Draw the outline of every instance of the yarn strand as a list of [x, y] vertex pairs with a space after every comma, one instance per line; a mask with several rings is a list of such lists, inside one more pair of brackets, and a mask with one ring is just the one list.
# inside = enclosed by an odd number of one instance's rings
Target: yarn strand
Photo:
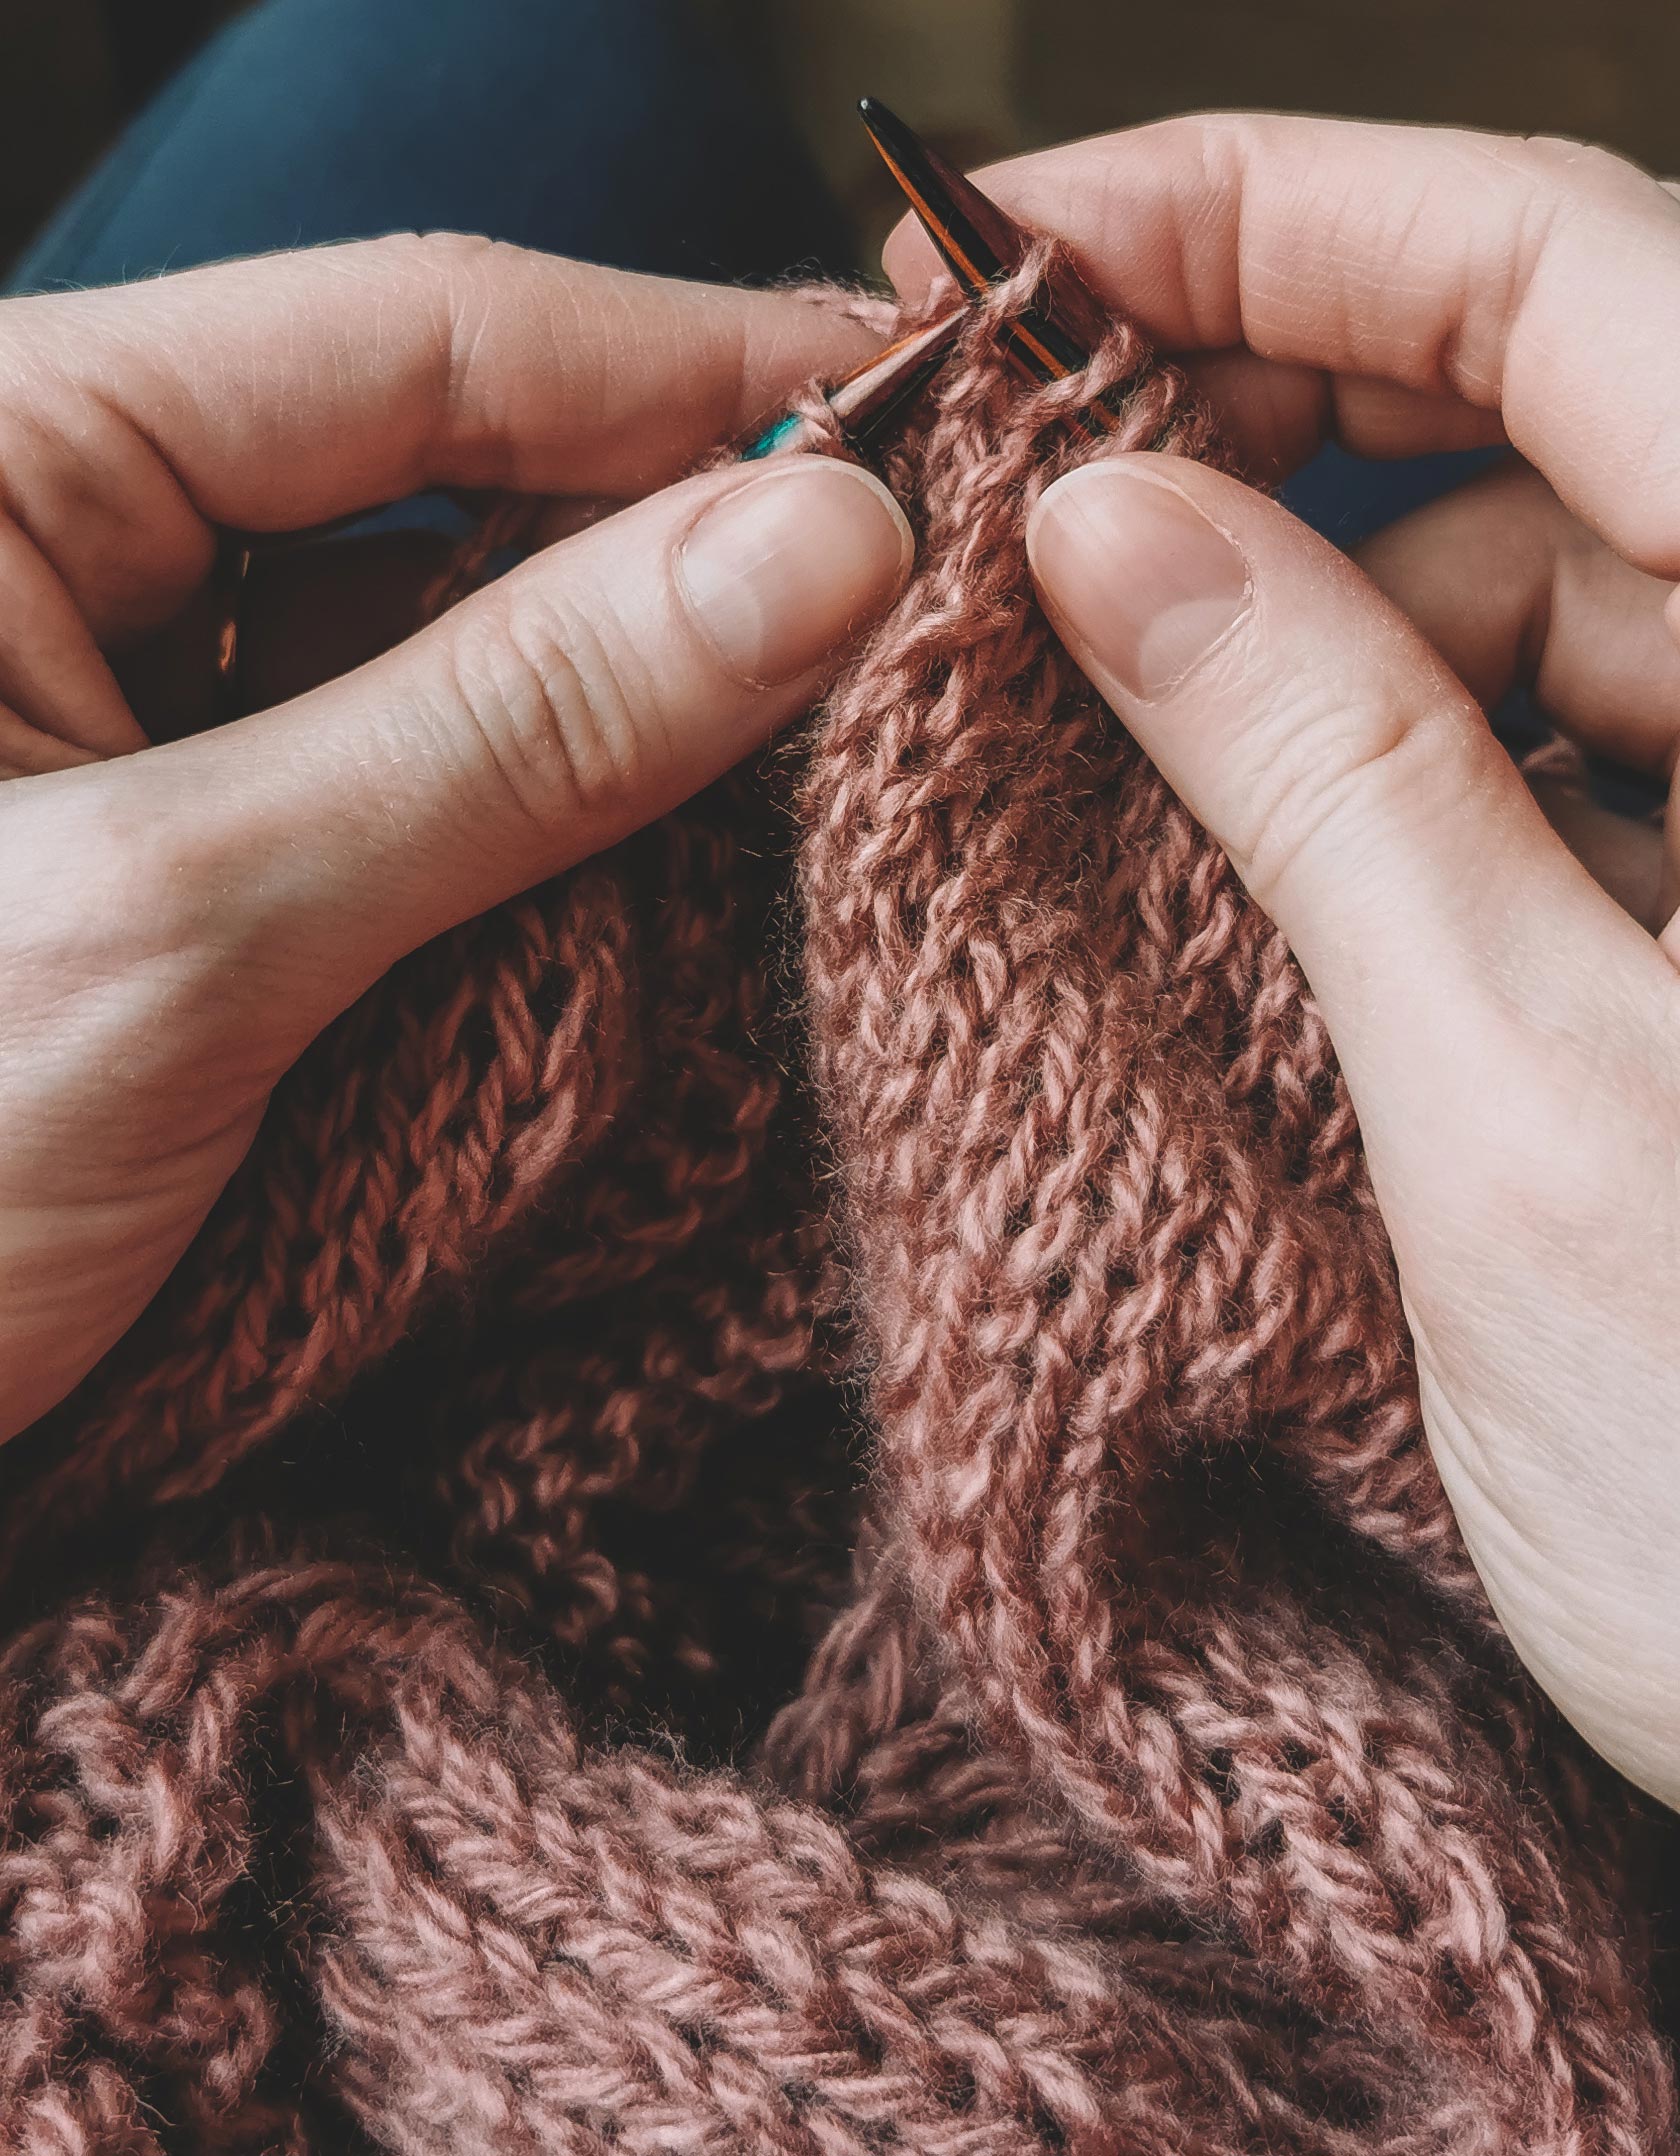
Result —
[[[1392, 1264], [1328, 1036], [1290, 956], [1215, 849], [1070, 666], [1033, 604], [1022, 533], [1037, 493], [1075, 458], [1139, 447], [1223, 461], [1209, 415], [1125, 325], [1077, 380], [1026, 390], [999, 361], [995, 330], [1046, 273], [1038, 256], [981, 311], [889, 460], [920, 541], [912, 584], [801, 738], [597, 862], [415, 955], [342, 1019], [284, 1084], [246, 1164], [153, 1311], [73, 1399], [7, 1458], [0, 1636], [0, 2145], [29, 2155], [884, 2156], [1656, 2156], [1677, 2146], [1671, 2058], [1654, 2002], [1650, 1872], [1671, 1836], [1553, 1720], [1492, 1625], [1429, 1460]], [[1099, 393], [1124, 416], [1095, 449], [1062, 422]]]

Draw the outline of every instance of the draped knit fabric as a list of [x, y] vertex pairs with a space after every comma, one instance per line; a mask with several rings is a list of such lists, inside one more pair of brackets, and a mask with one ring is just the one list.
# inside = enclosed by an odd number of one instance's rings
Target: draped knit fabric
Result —
[[1218, 2156], [1240, 2151], [1630, 2156], [1675, 2145], [1670, 2069], [1657, 2009], [1666, 1831], [1548, 1715], [1486, 1614], [1427, 1456], [1390, 1259], [1326, 1034], [1286, 951], [1209, 841], [1071, 670], [1033, 606], [1021, 535], [1031, 500], [1078, 449], [1057, 413], [1106, 388], [1126, 415], [1113, 444], [1217, 455], [1205, 417], [1124, 328], [1077, 384], [1024, 391], [982, 317], [887, 459], [920, 541], [907, 594], [799, 737], [614, 852], [415, 955], [344, 1017], [287, 1080], [236, 1180], [148, 1318], [70, 1403], [0, 1459], [0, 2145], [38, 2156], [393, 2150], [417, 2155]]

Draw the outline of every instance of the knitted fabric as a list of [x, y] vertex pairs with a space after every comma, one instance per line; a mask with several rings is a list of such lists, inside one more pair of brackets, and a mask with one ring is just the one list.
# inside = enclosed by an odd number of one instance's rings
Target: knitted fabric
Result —
[[1105, 386], [1124, 402], [1119, 444], [1218, 453], [1182, 382], [1121, 328], [1082, 382], [1027, 394], [980, 318], [889, 462], [921, 543], [911, 588], [801, 739], [602, 859], [417, 954], [347, 1014], [283, 1085], [251, 1157], [147, 1320], [62, 1412], [5, 1456], [6, 1608], [0, 1650], [0, 2136], [30, 2156], [147, 2151], [1034, 2156], [1661, 2151], [1674, 2145], [1670, 2068], [1651, 2007], [1654, 1822], [1548, 1717], [1488, 1620], [1428, 1460], [1391, 1266], [1328, 1039], [1288, 955], [1212, 845], [1073, 673], [1032, 605], [1021, 539], [1030, 501], [1077, 454], [1056, 413]]

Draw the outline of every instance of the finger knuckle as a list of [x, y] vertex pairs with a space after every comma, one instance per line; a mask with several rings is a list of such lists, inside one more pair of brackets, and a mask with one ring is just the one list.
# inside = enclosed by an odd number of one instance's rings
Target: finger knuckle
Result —
[[1498, 1115], [1473, 1117], [1486, 1142], [1463, 1165], [1453, 1200], [1460, 1222], [1479, 1226], [1478, 1244], [1534, 1277], [1568, 1281], [1583, 1295], [1595, 1280], [1634, 1280], [1644, 1267], [1671, 1282], [1677, 1268], [1676, 1221], [1680, 1219], [1680, 1179], [1675, 1168], [1677, 1131], [1673, 1114], [1655, 1098], [1641, 1103], [1620, 1030], [1608, 1018], [1597, 1039], [1580, 1030], [1541, 1029], [1530, 1014], [1493, 1024], [1473, 1052], [1476, 1067], [1498, 1074]]
[[164, 813], [151, 788], [119, 784], [72, 797], [69, 791], [34, 794], [28, 785], [7, 788], [0, 817], [0, 854], [16, 877], [27, 882], [28, 902], [10, 907], [4, 954], [8, 973], [21, 971], [50, 990], [55, 1003], [118, 983], [146, 984], [145, 1005], [154, 1012], [161, 1002], [227, 994], [224, 965], [241, 944], [240, 877], [212, 825], [181, 815]]
[[1519, 149], [1537, 180], [1544, 184], [1578, 196], [1620, 197], [1632, 193], [1649, 194], [1657, 185], [1638, 165], [1599, 144], [1562, 135], [1540, 134], [1524, 138]]
[[218, 825], [182, 816], [150, 814], [144, 794], [109, 789], [110, 799], [78, 816], [75, 833], [81, 880], [91, 902], [79, 924], [101, 938], [106, 935], [132, 955], [162, 960], [200, 951], [222, 955], [239, 945], [251, 909], [240, 900], [238, 863]]
[[[436, 368], [435, 392], [438, 409], [451, 414], [453, 476], [457, 482], [493, 489], [516, 484], [518, 457], [505, 418], [506, 388], [493, 355], [504, 346], [496, 324], [529, 285], [536, 256], [512, 243], [460, 232], [425, 232], [369, 244], [389, 250], [381, 263], [381, 278], [415, 283], [432, 331], [427, 349]], [[546, 304], [553, 308], [570, 275], [549, 273]], [[469, 415], [478, 422], [468, 430]]]
[[1479, 762], [1463, 714], [1431, 706], [1404, 711], [1381, 700], [1347, 701], [1285, 712], [1270, 734], [1271, 745], [1252, 792], [1248, 817], [1236, 849], [1238, 870], [1261, 905], [1273, 912], [1309, 856], [1358, 852], [1384, 819], [1427, 817], [1444, 790], [1472, 785]]
[[464, 232], [428, 231], [388, 235], [360, 243], [352, 250], [376, 290], [404, 289], [416, 293], [435, 321], [436, 347], [453, 387], [464, 372], [494, 296], [531, 260], [525, 251], [510, 243]]
[[359, 252], [366, 263], [393, 282], [415, 277], [446, 292], [462, 280], [477, 276], [500, 251], [517, 252], [508, 245], [477, 234], [443, 230], [386, 234], [360, 243]]
[[627, 639], [554, 594], [531, 587], [509, 595], [495, 615], [461, 637], [456, 648], [454, 672], [457, 695], [495, 782], [515, 812], [550, 834], [576, 826], [592, 832], [627, 823], [646, 788], [650, 763], [647, 713], [653, 708]]

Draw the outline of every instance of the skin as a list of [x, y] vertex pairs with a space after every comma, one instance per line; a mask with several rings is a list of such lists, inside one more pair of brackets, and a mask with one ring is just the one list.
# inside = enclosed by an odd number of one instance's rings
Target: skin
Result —
[[[1071, 648], [1290, 939], [1323, 1005], [1360, 1113], [1417, 1345], [1426, 1426], [1469, 1545], [1519, 1653], [1587, 1738], [1644, 1787], [1680, 1803], [1680, 1333], [1680, 978], [1673, 840], [1553, 798], [1554, 823], [1487, 734], [1482, 707], [1524, 679], [1573, 735], [1668, 779], [1680, 754], [1680, 652], [1670, 595], [1680, 559], [1680, 208], [1646, 175], [1582, 147], [1270, 118], [1186, 120], [1047, 153], [986, 176], [1000, 201], [1070, 241], [1095, 286], [1190, 364], [1258, 475], [1288, 471], [1330, 434], [1371, 455], [1509, 439], [1522, 461], [1383, 534], [1354, 566], [1236, 481], [1142, 457], [1052, 487], [1029, 535], [1044, 600]], [[858, 331], [796, 300], [668, 287], [457, 241], [403, 241], [197, 273], [127, 292], [0, 305], [0, 762], [0, 1119], [0, 1434], [61, 1398], [145, 1305], [249, 1142], [272, 1084], [318, 1029], [406, 949], [654, 816], [801, 706], [830, 657], [768, 689], [719, 666], [671, 596], [672, 550], [731, 472], [684, 483], [561, 543], [421, 636], [369, 655], [404, 626], [412, 563], [336, 564], [337, 616], [318, 592], [253, 593], [252, 617], [310, 623], [313, 664], [271, 711], [167, 746], [197, 675], [180, 662], [219, 524], [284, 531], [432, 484], [612, 501], [662, 487], [706, 446], [771, 412], [799, 379], [859, 357]], [[1102, 487], [1170, 488], [1237, 552], [1244, 603], [1169, 682], [1136, 686], [1137, 594], [1123, 507], [1071, 557], [1057, 539], [1094, 475]], [[910, 292], [934, 269], [908, 227], [888, 244], [888, 270]], [[848, 631], [884, 602], [903, 564], [845, 616]]]
[[[1321, 1003], [1357, 1106], [1415, 1340], [1425, 1427], [1472, 1555], [1517, 1651], [1572, 1722], [1629, 1777], [1680, 1804], [1680, 992], [1674, 796], [1664, 834], [1586, 810], [1559, 815], [1578, 858], [1488, 732], [1482, 711], [1516, 681], [1531, 683], [1563, 729], [1670, 784], [1680, 749], [1680, 374], [1680, 209], [1668, 191], [1619, 159], [1571, 144], [1279, 119], [1192, 119], [1061, 149], [990, 174], [983, 183], [1020, 216], [1065, 234], [1096, 287], [1191, 362], [1256, 466], [1287, 471], [1328, 434], [1375, 455], [1507, 439], [1524, 460], [1389, 529], [1352, 566], [1261, 495], [1217, 474], [1143, 455], [1065, 479], [1043, 497], [1029, 539], [1044, 600], [1072, 650], [1289, 939]], [[1208, 634], [1177, 646], [1175, 678], [1138, 687], [1135, 595], [1153, 571], [1130, 547], [1124, 503], [1166, 487], [1223, 536], [1179, 597]], [[931, 274], [925, 248], [901, 230], [887, 263], [908, 289]], [[1235, 554], [1247, 579], [1243, 603], [1211, 605], [1215, 566]], [[1085, 543], [1065, 546], [1070, 510]]]
[[[170, 741], [212, 671], [204, 588], [219, 525], [272, 532], [307, 526], [428, 487], [504, 488], [588, 503], [647, 494], [777, 407], [813, 373], [855, 361], [872, 341], [810, 303], [625, 277], [458, 238], [320, 250], [104, 292], [0, 305], [0, 1059], [0, 1436], [13, 1434], [65, 1395], [149, 1301], [249, 1145], [273, 1085], [324, 1024], [409, 949], [610, 843], [711, 780], [812, 699], [832, 650], [890, 599], [908, 566], [908, 531], [885, 489], [853, 468], [807, 457], [692, 477], [566, 539], [379, 657], [435, 565], [385, 550], [316, 565], [327, 590], [299, 585], [299, 556], [250, 598], [253, 673], [273, 679], [276, 647], [295, 694], [235, 724]], [[793, 485], [834, 499], [798, 520], [828, 562], [851, 561], [859, 506], [878, 521], [881, 573], [855, 577], [823, 646], [762, 671], [719, 654], [693, 605], [693, 539], [726, 499]], [[838, 596], [786, 569], [774, 598], [808, 631]]]

